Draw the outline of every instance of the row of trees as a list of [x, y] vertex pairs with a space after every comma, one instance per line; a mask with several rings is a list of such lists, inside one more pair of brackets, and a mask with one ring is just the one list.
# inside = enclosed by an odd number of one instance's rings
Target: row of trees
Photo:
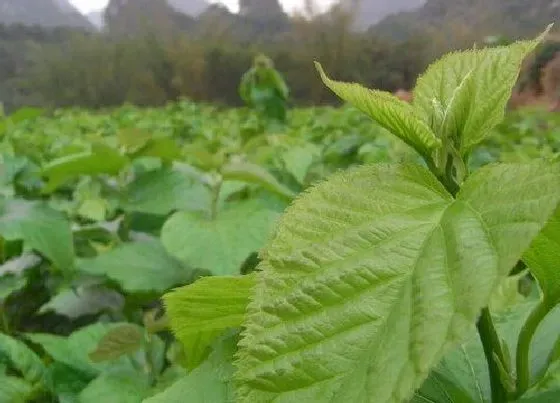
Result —
[[[131, 103], [142, 105], [159, 105], [181, 97], [227, 105], [241, 105], [238, 89], [240, 77], [250, 67], [255, 54], [266, 53], [282, 73], [290, 88], [290, 103], [299, 105], [319, 104], [336, 100], [321, 83], [314, 68], [313, 60], [321, 61], [332, 76], [342, 80], [359, 82], [371, 87], [392, 91], [411, 88], [417, 76], [436, 56], [453, 48], [472, 45], [472, 32], [458, 33], [453, 41], [435, 32], [430, 32], [399, 42], [379, 38], [367, 32], [356, 32], [351, 29], [352, 21], [348, 15], [341, 13], [325, 19], [291, 18], [290, 29], [265, 40], [241, 41], [214, 21], [209, 22], [206, 30], [198, 30], [196, 35], [180, 29], [153, 29], [148, 27], [131, 35], [115, 35], [110, 32], [97, 34], [69, 31], [37, 37], [28, 31], [15, 33], [11, 30], [0, 30], [0, 100], [10, 109], [22, 104], [33, 104], [52, 107], [77, 106], [99, 108]], [[10, 63], [17, 58], [17, 67]]]

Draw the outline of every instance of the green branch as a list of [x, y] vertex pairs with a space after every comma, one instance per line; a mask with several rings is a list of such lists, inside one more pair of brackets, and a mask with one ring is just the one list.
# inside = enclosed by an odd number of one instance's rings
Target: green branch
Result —
[[516, 394], [518, 397], [524, 394], [530, 387], [530, 367], [529, 362], [531, 341], [539, 325], [548, 313], [549, 311], [549, 306], [543, 301], [541, 301], [530, 314], [521, 330], [518, 341], [516, 355], [516, 369], [517, 373], [516, 390]]
[[494, 326], [491, 314], [488, 308], [484, 308], [477, 324], [478, 331], [483, 347], [490, 375], [491, 393], [493, 403], [503, 403], [507, 402], [507, 392], [502, 383], [499, 364], [495, 360], [494, 355], [496, 355], [503, 364], [504, 360], [503, 353], [498, 335]]

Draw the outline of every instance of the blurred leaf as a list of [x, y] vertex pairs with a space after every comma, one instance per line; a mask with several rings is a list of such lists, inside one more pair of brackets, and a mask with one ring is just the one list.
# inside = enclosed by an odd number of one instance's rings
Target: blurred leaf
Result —
[[307, 144], [302, 146], [291, 148], [282, 154], [283, 161], [288, 172], [296, 178], [300, 184], [304, 183], [307, 173], [313, 162], [315, 157], [319, 155], [320, 151], [319, 147], [313, 144]]
[[128, 292], [163, 292], [176, 285], [188, 283], [194, 272], [168, 253], [159, 240], [125, 243], [110, 251], [88, 259], [79, 259], [77, 265], [79, 270], [89, 274], [106, 276], [116, 281]]
[[41, 346], [54, 360], [81, 371], [90, 376], [95, 376], [106, 370], [127, 369], [132, 368], [132, 364], [123, 357], [123, 359], [106, 363], [94, 363], [89, 357], [89, 353], [95, 350], [100, 341], [107, 333], [111, 329], [120, 325], [118, 324], [111, 324], [97, 323], [85, 327], [72, 333], [69, 337], [48, 334], [30, 333], [25, 335], [27, 339]]
[[260, 185], [266, 189], [290, 200], [295, 197], [295, 193], [291, 190], [282, 184], [271, 174], [266, 170], [258, 165], [247, 162], [233, 162], [222, 167], [221, 172], [224, 179], [231, 180], [243, 181], [248, 183], [252, 183]]
[[29, 403], [29, 397], [32, 392], [32, 386], [26, 382], [18, 378], [9, 376], [0, 375], [0, 402], [5, 403]]
[[48, 207], [40, 202], [31, 202], [24, 200], [15, 199], [3, 201], [1, 209], [0, 222], [0, 235], [9, 240], [21, 239], [30, 247], [45, 255], [59, 269], [65, 271], [72, 269], [74, 261], [74, 249], [71, 229], [68, 221], [64, 215]]
[[141, 374], [133, 372], [118, 372], [116, 373], [106, 373], [102, 374], [90, 383], [79, 395], [79, 403], [140, 403], [144, 397], [148, 396], [150, 388], [148, 380]]
[[179, 209], [191, 211], [206, 211], [210, 205], [210, 194], [207, 188], [181, 172], [167, 169], [152, 171], [139, 175], [133, 182], [128, 185], [123, 196], [122, 205], [124, 210], [150, 214], [163, 215]]
[[126, 128], [120, 130], [117, 134], [117, 138], [121, 146], [125, 149], [127, 153], [133, 153], [137, 151], [144, 146], [150, 140], [151, 136], [150, 132], [143, 130], [135, 128]]
[[100, 341], [96, 349], [89, 354], [90, 359], [94, 362], [112, 361], [124, 355], [131, 354], [142, 348], [144, 334], [143, 329], [139, 326], [131, 324], [121, 324], [109, 330], [105, 336]]
[[0, 357], [6, 357], [10, 364], [19, 372], [25, 380], [31, 384], [33, 384], [41, 381], [45, 373], [45, 368], [40, 358], [24, 343], [7, 335], [0, 333]]
[[170, 253], [193, 267], [208, 270], [217, 275], [228, 275], [239, 274], [240, 267], [250, 253], [259, 250], [265, 243], [280, 213], [265, 208], [257, 201], [244, 201], [230, 204], [213, 219], [207, 218], [195, 213], [183, 212], [176, 213], [163, 225], [161, 238], [163, 244]]
[[92, 143], [90, 151], [74, 154], [68, 156], [53, 160], [43, 167], [43, 175], [48, 179], [48, 183], [44, 191], [50, 193], [70, 179], [85, 175], [109, 174], [114, 175], [118, 174], [129, 162], [128, 158], [120, 154], [117, 150], [105, 145], [101, 143]]
[[27, 281], [26, 277], [21, 277], [16, 275], [8, 274], [0, 277], [0, 303], [12, 293], [21, 289], [26, 285]]
[[39, 313], [44, 313], [50, 311], [66, 316], [72, 319], [76, 319], [82, 316], [96, 314], [105, 311], [117, 312], [123, 309], [124, 305], [124, 298], [120, 293], [105, 287], [96, 285], [90, 286], [82, 286], [76, 289], [67, 289], [54, 296], [51, 300], [40, 308]]
[[148, 157], [157, 157], [166, 162], [170, 162], [181, 159], [181, 152], [179, 146], [174, 139], [167, 137], [162, 137], [164, 138], [151, 139], [147, 141], [145, 145], [132, 155], [133, 158]]

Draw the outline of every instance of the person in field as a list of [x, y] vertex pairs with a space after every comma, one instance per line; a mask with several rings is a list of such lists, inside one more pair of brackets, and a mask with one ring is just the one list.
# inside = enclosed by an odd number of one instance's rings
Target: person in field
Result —
[[242, 77], [239, 87], [239, 93], [244, 102], [250, 107], [255, 109], [262, 117], [274, 120], [280, 122], [285, 122], [287, 115], [287, 103], [289, 94], [289, 90], [283, 77], [274, 67], [272, 60], [264, 55], [261, 54], [255, 57], [253, 65]]

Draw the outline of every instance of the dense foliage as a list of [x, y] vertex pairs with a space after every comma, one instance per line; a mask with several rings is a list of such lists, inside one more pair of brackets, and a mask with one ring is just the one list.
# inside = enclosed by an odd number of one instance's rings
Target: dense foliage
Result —
[[[235, 331], [243, 322], [256, 271], [273, 263], [270, 252], [283, 254], [282, 248], [267, 251], [265, 264], [257, 253], [273, 236], [286, 239], [288, 229], [299, 237], [313, 236], [312, 216], [300, 215], [295, 226], [277, 223], [291, 203], [289, 215], [294, 216], [301, 202], [316, 196], [326, 178], [340, 196], [332, 200], [314, 200], [306, 215], [315, 211], [336, 226], [335, 206], [325, 204], [339, 200], [349, 207], [377, 180], [371, 204], [398, 188], [402, 191], [394, 200], [396, 207], [414, 203], [410, 193], [418, 179], [433, 191], [418, 190], [426, 202], [450, 203], [449, 197], [426, 172], [410, 169], [397, 173], [387, 163], [401, 163], [410, 168], [423, 159], [410, 147], [353, 107], [290, 109], [285, 126], [271, 129], [249, 109], [222, 109], [184, 100], [156, 108], [121, 107], [113, 111], [95, 112], [77, 108], [48, 112], [26, 108], [5, 117], [0, 124], [2, 173], [0, 228], [0, 306], [1, 314], [0, 357], [0, 401], [121, 402], [185, 402], [221, 402], [232, 393], [231, 377], [238, 336]], [[491, 162], [529, 163], [537, 159], [557, 157], [560, 152], [560, 116], [540, 110], [511, 111], [504, 122], [491, 129], [483, 143], [472, 152], [468, 167], [475, 171]], [[464, 328], [454, 336], [464, 341], [459, 350], [450, 350], [418, 395], [436, 402], [484, 402], [490, 396], [486, 364], [480, 343]], [[514, 276], [502, 279], [492, 293], [490, 307], [506, 345], [515, 352], [515, 334], [540, 297], [537, 284], [522, 266]], [[531, 393], [556, 385], [558, 362], [553, 347], [558, 335], [557, 309], [538, 331], [533, 344], [531, 374], [547, 374]], [[329, 260], [344, 252], [343, 244], [331, 246], [283, 259], [288, 268], [297, 261], [315, 266], [322, 255]], [[555, 261], [541, 261], [537, 252], [526, 259], [537, 279]], [[253, 397], [251, 387], [270, 389], [261, 367], [251, 384], [244, 372], [245, 391]], [[369, 174], [360, 166], [382, 162], [381, 172]], [[288, 318], [298, 313], [281, 304], [273, 308]], [[530, 194], [554, 191], [539, 180]], [[553, 224], [539, 247], [548, 248], [547, 240], [557, 237]], [[160, 297], [179, 286], [190, 285], [166, 295], [167, 310], [161, 306]], [[338, 171], [348, 169], [356, 175], [349, 182]], [[463, 378], [466, 359], [476, 372]], [[557, 291], [552, 281], [549, 289], [541, 287], [552, 299]], [[509, 179], [530, 181], [530, 171]], [[299, 385], [305, 378], [286, 379], [286, 385]], [[281, 337], [300, 337], [296, 321], [292, 332]], [[424, 149], [422, 143], [405, 140], [414, 147]], [[466, 382], [453, 393], [449, 387]], [[337, 365], [349, 364], [340, 356]]]

